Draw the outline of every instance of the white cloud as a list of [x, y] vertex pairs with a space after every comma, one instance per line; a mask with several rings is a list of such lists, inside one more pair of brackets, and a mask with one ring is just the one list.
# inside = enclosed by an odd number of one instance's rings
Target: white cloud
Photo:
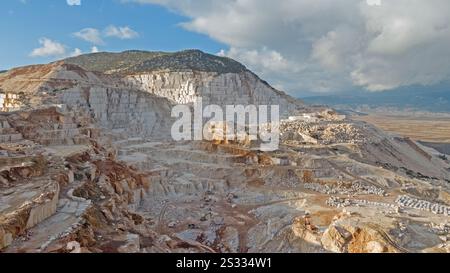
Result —
[[324, 0], [201, 0], [194, 1], [176, 0], [126, 0], [142, 3], [150, 3], [162, 5], [189, 18], [182, 26], [189, 30], [205, 34], [218, 41], [226, 44], [231, 48], [221, 53], [239, 60], [271, 82], [282, 85], [292, 93], [299, 90], [320, 91], [344, 90], [357, 87], [375, 91], [416, 84], [429, 85], [450, 79], [450, 0], [350, 0], [346, 1]]
[[99, 51], [99, 49], [95, 46], [94, 45], [91, 49], [91, 53], [98, 53]]
[[72, 53], [69, 54], [70, 57], [75, 57], [83, 54], [82, 50], [78, 48], [75, 48]]
[[105, 37], [111, 37], [118, 38], [123, 40], [128, 39], [132, 39], [136, 38], [140, 35], [128, 26], [122, 27], [118, 27], [111, 25], [104, 29], [104, 31], [102, 32], [95, 28], [85, 28], [73, 34], [74, 36], [90, 43], [94, 45], [104, 45], [105, 43], [103, 39]]
[[74, 36], [79, 38], [83, 40], [91, 43], [95, 45], [100, 45], [104, 44], [104, 42], [101, 37], [101, 34], [99, 30], [94, 28], [84, 28], [78, 32], [74, 33]]
[[80, 6], [81, 4], [81, 0], [67, 0], [67, 4], [70, 6]]
[[366, 1], [369, 6], [380, 6], [382, 2], [380, 1], [382, 0], [368, 0]]
[[51, 40], [47, 38], [42, 38], [38, 41], [41, 45], [41, 47], [34, 49], [30, 54], [31, 57], [47, 57], [52, 56], [50, 57], [64, 56], [66, 53], [66, 49], [64, 45], [58, 42]]
[[121, 39], [133, 39], [138, 37], [140, 35], [135, 31], [131, 29], [131, 28], [127, 26], [123, 27], [117, 27], [113, 25], [109, 26], [105, 29], [105, 36], [108, 37], [115, 37]]

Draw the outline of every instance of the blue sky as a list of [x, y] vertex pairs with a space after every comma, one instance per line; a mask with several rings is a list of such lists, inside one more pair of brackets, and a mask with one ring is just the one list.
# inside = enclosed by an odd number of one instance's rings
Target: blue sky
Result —
[[274, 86], [292, 95], [323, 94], [354, 91], [378, 92], [416, 85], [425, 87], [450, 82], [450, 0], [351, 0], [341, 1], [319, 0], [110, 0], [0, 0], [0, 70], [35, 63], [44, 63], [69, 56], [94, 51], [121, 51], [130, 49], [172, 51], [195, 48], [211, 53], [230, 57], [240, 62]]
[[[173, 51], [189, 48], [198, 48], [211, 53], [216, 53], [227, 46], [210, 39], [206, 35], [190, 32], [178, 25], [187, 19], [160, 6], [130, 3], [124, 4], [117, 0], [84, 0], [81, 5], [68, 5], [65, 0], [1, 0], [0, 5], [0, 36], [3, 40], [0, 44], [0, 70], [33, 63], [45, 63], [74, 53], [77, 48], [84, 53], [90, 52], [95, 45], [100, 51], [121, 51], [131, 49]], [[46, 38], [65, 47], [65, 54], [58, 54], [47, 56], [30, 56], [33, 50], [40, 47], [39, 40]], [[85, 28], [97, 29], [104, 43], [97, 44], [81, 39], [74, 34]], [[118, 29], [127, 27], [135, 32], [138, 36], [127, 39], [121, 39], [117, 37], [106, 37], [107, 28], [112, 26]]]

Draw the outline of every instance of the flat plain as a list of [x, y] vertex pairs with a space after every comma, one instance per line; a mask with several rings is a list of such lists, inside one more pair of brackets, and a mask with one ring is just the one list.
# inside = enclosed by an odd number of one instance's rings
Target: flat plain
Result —
[[428, 115], [420, 116], [403, 116], [387, 114], [384, 115], [377, 113], [375, 114], [371, 114], [358, 116], [354, 116], [351, 118], [358, 120], [362, 120], [372, 124], [390, 133], [398, 134], [416, 140], [439, 143], [450, 143], [450, 118], [446, 117], [426, 116]]

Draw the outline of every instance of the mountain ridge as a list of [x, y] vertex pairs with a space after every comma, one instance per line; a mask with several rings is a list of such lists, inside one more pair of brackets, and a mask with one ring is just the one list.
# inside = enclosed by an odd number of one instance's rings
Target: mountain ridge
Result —
[[225, 73], [240, 73], [245, 71], [249, 71], [244, 65], [230, 58], [218, 56], [206, 53], [196, 49], [191, 49], [175, 52], [148, 51], [138, 50], [131, 50], [115, 53], [108, 52], [92, 53], [64, 59], [62, 61], [69, 64], [77, 65], [88, 71], [100, 72], [108, 74], [125, 73], [131, 74], [136, 73], [159, 71], [163, 70], [178, 71], [187, 71], [191, 70], [209, 72], [216, 72], [220, 74]]
[[101, 88], [105, 91], [110, 88], [126, 90], [132, 89], [167, 98], [172, 103], [183, 104], [192, 103], [196, 97], [201, 96], [209, 102], [221, 105], [235, 104], [280, 105], [281, 113], [286, 114], [291, 110], [300, 108], [304, 106], [303, 102], [292, 97], [282, 91], [276, 89], [240, 63], [227, 57], [221, 57], [205, 53], [199, 50], [186, 50], [172, 53], [132, 50], [118, 53], [93, 53], [65, 59], [42, 65], [33, 65], [15, 68], [0, 76], [0, 88], [3, 92], [21, 94], [35, 94], [41, 91], [45, 93], [77, 89], [76, 93], [82, 89]]

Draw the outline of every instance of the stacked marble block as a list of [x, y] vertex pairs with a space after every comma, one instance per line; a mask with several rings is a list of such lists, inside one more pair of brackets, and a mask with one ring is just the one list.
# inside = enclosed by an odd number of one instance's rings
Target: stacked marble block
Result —
[[7, 93], [0, 93], [0, 112], [8, 112], [20, 110], [21, 102], [19, 101], [19, 97], [17, 94]]
[[52, 126], [54, 128], [44, 129], [40, 129], [38, 133], [38, 137], [36, 141], [44, 145], [64, 145], [81, 144], [86, 142], [84, 140], [87, 136], [83, 136], [80, 129], [74, 121], [75, 115], [81, 115], [81, 113], [62, 111], [60, 108], [59, 111], [62, 115], [58, 116], [58, 121], [53, 123]]
[[40, 138], [39, 142], [42, 144], [49, 145], [56, 145], [75, 144], [74, 140], [80, 133], [79, 129], [75, 128], [69, 128], [71, 127], [69, 124], [68, 128], [63, 128], [65, 127], [64, 123], [63, 125], [60, 125], [61, 129], [56, 125], [55, 124], [55, 129], [51, 130], [46, 130], [42, 131], [43, 138]]
[[23, 136], [13, 128], [10, 126], [9, 122], [5, 119], [0, 119], [0, 143], [17, 142], [23, 140]]

